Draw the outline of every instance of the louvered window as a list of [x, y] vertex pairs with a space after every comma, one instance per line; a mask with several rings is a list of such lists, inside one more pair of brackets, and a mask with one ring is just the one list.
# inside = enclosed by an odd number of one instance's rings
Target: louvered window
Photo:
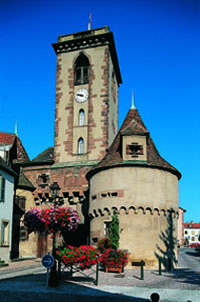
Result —
[[74, 84], [76, 85], [83, 84], [87, 84], [89, 81], [89, 61], [87, 57], [85, 55], [81, 54], [77, 59], [75, 63], [74, 74]]

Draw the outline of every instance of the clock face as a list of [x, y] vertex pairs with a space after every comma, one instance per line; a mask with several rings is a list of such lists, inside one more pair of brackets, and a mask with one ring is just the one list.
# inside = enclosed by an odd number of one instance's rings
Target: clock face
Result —
[[75, 94], [75, 100], [80, 103], [85, 102], [88, 98], [88, 92], [85, 88], [81, 88], [77, 90]]

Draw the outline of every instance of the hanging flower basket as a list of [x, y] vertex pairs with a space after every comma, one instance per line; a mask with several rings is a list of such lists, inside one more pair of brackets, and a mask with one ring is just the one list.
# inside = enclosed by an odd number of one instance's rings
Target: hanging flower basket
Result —
[[41, 232], [45, 231], [50, 234], [54, 235], [58, 233], [66, 230], [73, 231], [77, 229], [80, 220], [79, 216], [75, 210], [71, 207], [51, 207], [46, 209], [42, 209], [34, 208], [27, 211], [24, 216], [24, 224], [27, 228], [29, 233], [33, 231]]
[[42, 210], [41, 211], [41, 217], [43, 222], [44, 220], [46, 230], [50, 233], [55, 234], [59, 232], [66, 231], [64, 230], [72, 231], [76, 230], [78, 226], [78, 224], [80, 220], [79, 216], [75, 210], [71, 207], [50, 207], [50, 208]]
[[42, 218], [41, 215], [41, 210], [37, 208], [32, 208], [25, 213], [23, 223], [24, 221], [24, 225], [27, 229], [29, 234], [34, 231], [41, 233], [45, 231], [45, 223]]

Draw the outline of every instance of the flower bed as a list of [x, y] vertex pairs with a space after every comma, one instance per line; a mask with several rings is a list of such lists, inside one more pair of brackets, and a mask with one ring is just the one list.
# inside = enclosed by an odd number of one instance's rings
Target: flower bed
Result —
[[127, 265], [128, 263], [128, 253], [125, 251], [118, 249], [115, 250], [110, 248], [109, 249], [105, 249], [101, 255], [101, 261], [102, 265], [103, 265], [108, 268], [121, 268]]
[[75, 265], [82, 269], [88, 269], [94, 264], [98, 263], [101, 259], [100, 254], [98, 250], [90, 246], [84, 245], [85, 246], [76, 247], [68, 246], [62, 249], [58, 249], [56, 253], [57, 258], [60, 260], [67, 266]]

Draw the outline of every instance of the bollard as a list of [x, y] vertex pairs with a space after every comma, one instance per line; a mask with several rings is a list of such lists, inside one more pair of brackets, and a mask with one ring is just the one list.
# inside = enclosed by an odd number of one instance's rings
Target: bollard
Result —
[[159, 260], [159, 275], [163, 274], [162, 273], [161, 265], [162, 263], [160, 257]]
[[142, 259], [141, 261], [141, 280], [144, 280], [144, 265], [145, 263]]
[[170, 257], [168, 257], [168, 272], [171, 272], [172, 266], [172, 262]]
[[99, 269], [99, 265], [97, 261], [96, 266], [96, 281], [95, 279], [94, 283], [97, 287], [98, 283]]
[[160, 297], [158, 293], [152, 293], [150, 297], [151, 301], [154, 302], [159, 302]]
[[58, 279], [62, 278], [61, 277], [61, 262], [62, 261], [58, 260]]
[[135, 266], [140, 267], [141, 271], [141, 280], [144, 280], [144, 271], [145, 261], [141, 260], [139, 263], [138, 261], [130, 263], [133, 265], [131, 266]]

